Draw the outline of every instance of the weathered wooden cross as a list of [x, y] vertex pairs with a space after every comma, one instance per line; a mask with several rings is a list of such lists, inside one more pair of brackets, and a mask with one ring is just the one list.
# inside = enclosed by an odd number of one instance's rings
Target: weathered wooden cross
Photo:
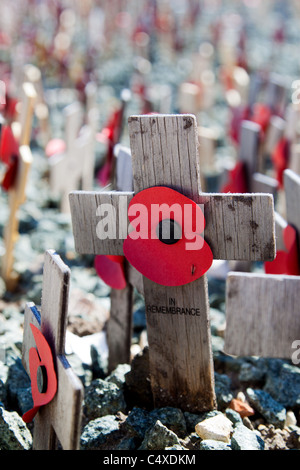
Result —
[[[76, 252], [85, 254], [123, 255], [123, 243], [128, 234], [128, 221], [127, 216], [128, 204], [134, 195], [147, 188], [158, 186], [166, 186], [176, 190], [199, 204], [203, 204], [206, 223], [204, 237], [211, 249], [215, 259], [260, 260], [273, 260], [275, 255], [274, 216], [273, 196], [265, 194], [201, 194], [197, 139], [197, 127], [195, 115], [147, 115], [129, 117], [129, 130], [133, 167], [134, 193], [110, 192], [87, 192], [75, 191], [69, 195]], [[155, 406], [176, 406], [192, 412], [201, 412], [215, 407], [214, 377], [209, 318], [207, 279], [205, 275], [191, 283], [177, 287], [161, 286], [143, 276], [143, 281], [150, 359], [150, 373]], [[116, 217], [112, 224], [117, 222], [115, 239], [97, 236], [97, 227], [103, 204], [110, 204]], [[160, 259], [156, 259], [158, 271], [160, 268]], [[176, 269], [176, 258], [171, 269]]]
[[[65, 356], [65, 340], [67, 324], [70, 270], [53, 250], [48, 250], [45, 255], [41, 311], [32, 303], [27, 303], [25, 309], [23, 346], [22, 351], [22, 363], [30, 376], [30, 367], [29, 350], [37, 346], [30, 325], [34, 325], [43, 335], [51, 349], [57, 380], [57, 391], [52, 401], [39, 408], [34, 418], [34, 430], [33, 449], [38, 450], [55, 450], [58, 444], [57, 439], [64, 450], [78, 450], [81, 428], [83, 389], [82, 383], [71, 368]], [[30, 377], [38, 382], [39, 391], [41, 395], [47, 392], [47, 387], [51, 385], [47, 383], [49, 378], [41, 366], [37, 370], [36, 377]], [[37, 347], [37, 352], [41, 355], [41, 364], [46, 361]]]
[[[299, 313], [300, 295], [300, 276], [281, 274], [257, 274], [229, 273], [227, 280], [226, 299], [226, 313], [225, 352], [232, 355], [243, 356], [277, 357], [291, 359], [294, 341], [300, 341], [300, 317]], [[300, 176], [289, 170], [284, 171], [284, 184], [285, 190], [287, 223], [296, 229], [298, 238], [298, 253], [300, 253], [300, 213], [299, 209], [300, 193]], [[279, 241], [278, 245], [282, 250], [282, 235], [279, 230], [281, 224], [277, 224], [278, 230], [275, 234]], [[300, 255], [298, 261], [300, 267]]]
[[50, 187], [54, 194], [60, 196], [60, 208], [62, 212], [68, 213], [70, 209], [68, 197], [69, 192], [80, 188], [80, 184], [86, 190], [91, 190], [93, 186], [94, 164], [95, 126], [92, 119], [96, 119], [94, 112], [90, 111], [88, 116], [89, 120], [86, 125], [82, 126], [82, 110], [79, 102], [75, 102], [65, 108], [64, 112], [65, 116], [65, 133], [66, 137], [65, 144], [66, 147], [64, 152], [59, 152], [53, 155], [49, 159], [50, 181]]
[[23, 88], [23, 95], [21, 119], [18, 127], [14, 129], [17, 135], [15, 136], [19, 146], [19, 154], [16, 178], [14, 184], [9, 190], [8, 198], [9, 200], [9, 217], [8, 222], [5, 228], [4, 237], [5, 252], [2, 259], [1, 275], [6, 284], [8, 291], [14, 290], [18, 279], [17, 274], [13, 271], [14, 255], [14, 248], [19, 236], [18, 229], [19, 222], [18, 219], [18, 211], [21, 205], [25, 202], [27, 181], [32, 161], [32, 154], [29, 145], [32, 125], [34, 106], [34, 102], [36, 98], [36, 94], [33, 86], [29, 83], [24, 83]]
[[[243, 165], [243, 172], [240, 178], [241, 179], [240, 183], [237, 181], [233, 181], [234, 185], [238, 183], [244, 185], [246, 192], [262, 192], [271, 194], [275, 196], [278, 188], [278, 184], [276, 180], [270, 176], [264, 174], [263, 170], [261, 146], [261, 126], [253, 121], [245, 120], [241, 123], [240, 136], [240, 144], [239, 149], [238, 162]], [[231, 189], [229, 184], [229, 190]]]

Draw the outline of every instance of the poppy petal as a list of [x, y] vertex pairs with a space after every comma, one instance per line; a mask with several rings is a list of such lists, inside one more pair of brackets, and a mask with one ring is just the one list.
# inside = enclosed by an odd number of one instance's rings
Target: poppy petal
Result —
[[109, 286], [114, 289], [124, 289], [127, 284], [123, 265], [124, 257], [99, 255], [95, 257], [94, 264], [97, 273], [100, 278]]
[[[208, 245], [200, 234], [204, 231], [205, 219], [200, 207], [192, 200], [174, 190], [164, 187], [153, 187], [140, 192], [132, 200], [129, 206], [128, 217], [134, 229], [125, 240], [123, 246], [124, 255], [132, 266], [136, 268], [142, 275], [158, 284], [168, 286], [178, 286], [187, 284], [203, 276], [212, 265], [213, 255]], [[181, 237], [170, 238], [165, 241], [160, 235], [158, 229], [159, 223], [164, 220], [171, 221], [179, 226], [181, 230]], [[186, 210], [189, 217], [185, 217]]]

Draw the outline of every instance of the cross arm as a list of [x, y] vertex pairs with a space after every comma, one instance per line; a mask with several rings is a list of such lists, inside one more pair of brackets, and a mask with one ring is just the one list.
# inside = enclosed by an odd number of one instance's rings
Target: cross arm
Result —
[[[206, 222], [204, 237], [212, 250], [215, 259], [241, 260], [273, 260], [275, 256], [275, 225], [273, 196], [266, 194], [219, 194], [201, 193], [199, 203], [204, 205], [204, 210]], [[123, 242], [127, 235], [127, 208], [135, 193], [105, 192], [90, 192], [76, 191], [69, 194], [76, 253], [85, 254], [123, 255]], [[113, 209], [106, 215], [107, 223], [113, 225], [114, 221], [110, 217], [114, 217], [116, 225], [115, 238], [100, 239], [97, 233], [97, 225], [104, 214], [105, 204], [111, 205]], [[98, 210], [101, 205], [104, 211]]]

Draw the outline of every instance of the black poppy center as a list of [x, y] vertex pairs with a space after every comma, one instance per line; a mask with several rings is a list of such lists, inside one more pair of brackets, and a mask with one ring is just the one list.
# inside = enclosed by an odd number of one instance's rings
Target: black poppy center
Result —
[[160, 241], [168, 245], [172, 245], [178, 242], [182, 237], [182, 231], [181, 227], [177, 222], [172, 219], [165, 219], [161, 221], [160, 221], [157, 227], [157, 235]]

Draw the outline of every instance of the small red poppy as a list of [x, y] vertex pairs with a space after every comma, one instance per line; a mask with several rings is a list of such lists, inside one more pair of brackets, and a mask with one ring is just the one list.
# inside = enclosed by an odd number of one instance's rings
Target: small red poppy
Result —
[[263, 133], [266, 131], [269, 125], [272, 114], [272, 113], [269, 107], [261, 103], [256, 103], [253, 108], [253, 115], [252, 113], [251, 121], [256, 123], [260, 125]]
[[[28, 411], [22, 416], [23, 420], [27, 423], [31, 422], [41, 406], [48, 404], [55, 396], [57, 389], [57, 379], [54, 367], [52, 352], [47, 341], [38, 328], [32, 324], [30, 325], [36, 344], [37, 348], [32, 347], [29, 351], [29, 363], [33, 404], [33, 408]], [[39, 386], [37, 377], [39, 369], [41, 372], [43, 377], [42, 390]]]
[[229, 178], [227, 183], [222, 187], [221, 192], [224, 193], [244, 193], [248, 192], [248, 188], [246, 174], [246, 170], [244, 162], [238, 162], [235, 166], [229, 173]]
[[64, 140], [62, 139], [56, 138], [51, 140], [50, 140], [47, 145], [45, 151], [46, 156], [50, 158], [51, 157], [58, 154], [64, 153], [66, 150], [66, 145]]
[[17, 174], [19, 159], [19, 151], [18, 144], [15, 139], [12, 132], [11, 128], [8, 126], [3, 126], [1, 131], [0, 154], [0, 160], [8, 167], [1, 183], [2, 188], [7, 192], [15, 183]]
[[124, 269], [124, 256], [104, 255], [99, 255], [95, 257], [94, 264], [95, 269], [99, 277], [109, 286], [114, 289], [120, 290], [125, 288], [127, 284]]
[[205, 226], [205, 219], [201, 208], [193, 201], [175, 190], [165, 187], [152, 187], [136, 194], [129, 205], [128, 212], [129, 221], [134, 230], [129, 233], [123, 244], [124, 255], [132, 266], [136, 268], [142, 275], [158, 284], [168, 286], [178, 286], [187, 284], [203, 276], [211, 266], [213, 258], [210, 248], [201, 235]]
[[273, 261], [269, 262], [265, 262], [265, 272], [268, 274], [277, 274], [296, 275], [296, 276], [300, 275], [300, 268], [298, 248], [297, 241], [297, 234], [295, 229], [289, 224], [284, 230], [283, 235], [284, 243], [287, 251], [278, 251], [276, 257]]
[[288, 140], [284, 137], [280, 139], [275, 148], [271, 158], [276, 174], [276, 178], [281, 188], [283, 187], [283, 174], [288, 165], [290, 152], [290, 144]]

